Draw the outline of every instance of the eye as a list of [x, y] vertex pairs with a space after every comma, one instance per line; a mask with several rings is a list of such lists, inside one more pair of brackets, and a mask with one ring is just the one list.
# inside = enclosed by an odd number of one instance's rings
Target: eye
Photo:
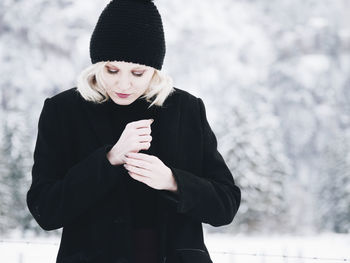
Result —
[[114, 74], [117, 73], [117, 70], [110, 70], [109, 68], [107, 69], [108, 73]]
[[143, 72], [134, 72], [133, 74], [138, 77], [141, 77], [143, 74]]
[[[109, 68], [107, 68], [108, 73], [113, 74], [119, 73], [117, 72], [120, 70], [112, 70]], [[141, 77], [143, 74], [143, 72], [133, 72], [133, 75], [137, 77]]]

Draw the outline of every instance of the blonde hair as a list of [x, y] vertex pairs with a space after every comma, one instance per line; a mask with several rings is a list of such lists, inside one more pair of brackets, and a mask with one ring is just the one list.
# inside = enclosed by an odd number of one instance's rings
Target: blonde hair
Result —
[[[95, 103], [102, 103], [110, 99], [110, 98], [105, 89], [105, 85], [102, 76], [102, 74], [104, 67], [109, 61], [102, 61], [89, 66], [80, 73], [77, 79], [77, 90], [85, 100], [94, 102]], [[173, 87], [173, 82], [172, 78], [159, 70], [155, 69], [151, 80], [149, 86], [141, 97], [146, 99], [146, 101], [151, 102], [149, 108], [154, 105], [162, 106], [165, 100], [171, 93], [175, 91]], [[152, 102], [152, 97], [156, 97]]]

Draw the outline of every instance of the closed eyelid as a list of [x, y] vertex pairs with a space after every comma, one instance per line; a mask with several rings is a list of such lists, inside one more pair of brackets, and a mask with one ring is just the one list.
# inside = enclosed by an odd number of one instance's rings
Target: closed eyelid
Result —
[[[106, 65], [109, 69], [114, 70], [120, 70], [120, 69], [114, 66]], [[132, 71], [143, 72], [147, 70], [148, 69], [132, 69], [129, 71]]]
[[[144, 74], [145, 71], [131, 71], [131, 74], [137, 77], [141, 77], [144, 76], [145, 72]], [[116, 69], [107, 68], [107, 72], [110, 74], [117, 74], [120, 72], [118, 71], [120, 70]]]

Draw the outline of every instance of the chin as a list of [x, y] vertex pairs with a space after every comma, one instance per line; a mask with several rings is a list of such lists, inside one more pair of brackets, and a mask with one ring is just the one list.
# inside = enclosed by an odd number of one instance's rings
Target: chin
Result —
[[126, 99], [118, 98], [118, 97], [113, 101], [116, 103], [122, 105], [127, 105], [131, 104], [134, 100], [135, 99], [129, 98], [124, 98]]

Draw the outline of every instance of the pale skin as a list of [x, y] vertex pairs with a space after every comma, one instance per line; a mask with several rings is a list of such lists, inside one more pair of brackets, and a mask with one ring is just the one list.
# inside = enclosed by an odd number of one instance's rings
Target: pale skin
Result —
[[[163, 163], [157, 156], [138, 152], [143, 149], [146, 150], [150, 147], [152, 138], [151, 133], [151, 124], [154, 120], [144, 119], [128, 123], [122, 133], [118, 141], [107, 154], [107, 158], [112, 165], [123, 165], [128, 170], [128, 174], [134, 179], [143, 183], [157, 190], [168, 190], [173, 192], [177, 192], [177, 185], [172, 172], [170, 168]], [[120, 105], [128, 105], [144, 94], [149, 85], [155, 70], [154, 68], [139, 64], [120, 61], [115, 61], [106, 63], [102, 76], [106, 87], [106, 91], [111, 99], [116, 103]], [[126, 98], [120, 98], [116, 93], [131, 94]]]

